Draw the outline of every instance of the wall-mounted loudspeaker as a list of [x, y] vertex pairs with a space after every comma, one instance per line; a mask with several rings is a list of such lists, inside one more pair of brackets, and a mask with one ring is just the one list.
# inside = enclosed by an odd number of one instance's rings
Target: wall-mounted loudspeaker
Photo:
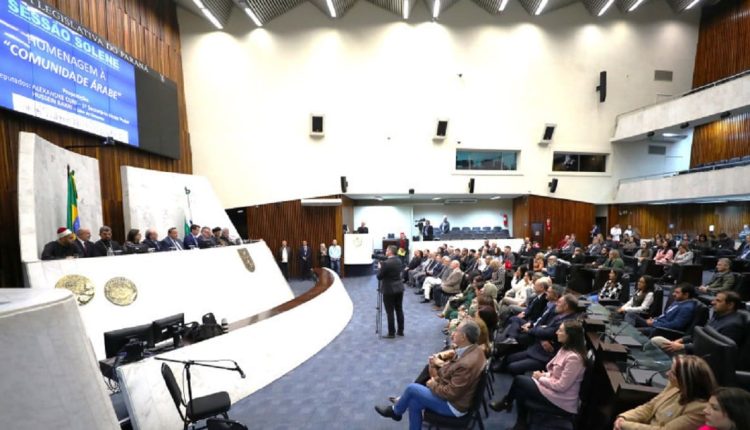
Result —
[[347, 192], [348, 184], [347, 180], [345, 176], [341, 176], [340, 178], [341, 190], [342, 193], [346, 193]]
[[601, 71], [599, 78], [599, 85], [595, 88], [599, 93], [599, 99], [600, 103], [605, 102], [607, 94], [607, 71]]
[[470, 178], [468, 185], [470, 195], [474, 193], [475, 180], [474, 178]]
[[558, 185], [558, 180], [557, 178], [553, 178], [548, 184], [549, 189], [550, 193], [555, 193], [556, 190]]
[[448, 119], [438, 119], [436, 123], [435, 136], [432, 138], [435, 140], [444, 140], [447, 135], [448, 123]]
[[412, 187], [411, 189], [408, 190], [410, 191], [408, 191], [410, 195], [413, 195], [415, 191], [414, 190]]
[[546, 123], [542, 139], [539, 143], [540, 146], [546, 146], [550, 144], [551, 143], [556, 126], [556, 124]]
[[310, 119], [310, 136], [324, 136], [324, 115], [311, 114]]

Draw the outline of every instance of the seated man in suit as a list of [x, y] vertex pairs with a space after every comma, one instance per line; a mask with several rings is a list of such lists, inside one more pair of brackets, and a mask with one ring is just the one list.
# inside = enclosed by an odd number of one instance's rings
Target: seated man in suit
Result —
[[148, 250], [154, 249], [150, 252], [157, 252], [161, 251], [161, 243], [158, 239], [158, 234], [156, 230], [152, 228], [148, 228], [145, 233], [145, 239], [141, 242], [146, 248]]
[[[419, 292], [423, 294], [426, 281], [429, 278], [439, 278], [443, 272], [444, 268], [448, 267], [450, 263], [450, 257], [446, 256], [442, 257], [435, 255], [432, 262], [427, 265], [424, 272], [416, 274], [414, 279], [417, 285], [421, 286]], [[425, 296], [429, 301], [429, 292]]]
[[186, 247], [182, 241], [178, 237], [178, 232], [176, 227], [171, 227], [168, 230], [167, 238], [166, 236], [161, 242], [160, 249], [164, 251], [170, 251], [172, 250], [177, 251], [186, 249]]
[[717, 260], [716, 271], [708, 284], [699, 286], [697, 290], [701, 293], [713, 295], [721, 291], [729, 291], [733, 289], [735, 285], [735, 276], [730, 272], [731, 261], [727, 258], [721, 258]]
[[198, 239], [200, 237], [200, 233], [201, 227], [195, 223], [190, 226], [190, 234], [186, 235], [183, 240], [185, 249], [192, 249], [199, 248], [199, 244]]
[[556, 354], [560, 347], [555, 333], [563, 321], [576, 318], [578, 310], [578, 300], [573, 294], [567, 294], [557, 300], [555, 307], [555, 314], [546, 325], [538, 325], [530, 328], [527, 332], [531, 345], [526, 350], [506, 356], [501, 366], [502, 370], [512, 375], [519, 375], [531, 371], [544, 369], [551, 358]]
[[451, 417], [459, 417], [465, 415], [470, 409], [479, 379], [483, 377], [483, 371], [486, 359], [483, 351], [476, 343], [480, 335], [480, 328], [472, 319], [466, 319], [458, 327], [450, 337], [456, 349], [450, 360], [438, 367], [438, 359], [435, 355], [429, 358], [428, 368], [430, 379], [423, 385], [416, 383], [409, 384], [403, 393], [397, 400], [393, 406], [376, 406], [375, 410], [381, 415], [400, 422], [404, 413], [409, 412], [409, 430], [418, 430], [422, 428], [423, 409], [427, 409], [438, 414]]
[[50, 260], [70, 258], [78, 257], [79, 255], [78, 249], [74, 245], [76, 238], [74, 233], [65, 227], [60, 227], [57, 231], [57, 240], [47, 243], [43, 249], [41, 256], [41, 260]]
[[84, 258], [91, 257], [94, 250], [94, 243], [90, 241], [91, 233], [89, 229], [85, 228], [79, 228], [76, 233], [77, 238], [74, 244], [78, 251], [79, 257]]
[[693, 319], [696, 307], [695, 294], [695, 288], [688, 283], [683, 282], [677, 285], [674, 289], [672, 294], [674, 301], [664, 312], [660, 317], [645, 319], [635, 313], [627, 313], [624, 319], [637, 328], [644, 328], [640, 331], [650, 337], [653, 335], [655, 328], [664, 328], [681, 331], [685, 331], [691, 323]]
[[[425, 274], [426, 268], [434, 262], [435, 254], [430, 252], [429, 250], [425, 250], [423, 254], [422, 259], [419, 265], [416, 268], [407, 270], [407, 283], [411, 286], [416, 287], [420, 285], [416, 283], [417, 276]], [[420, 294], [418, 292], [414, 294]]]
[[[558, 299], [564, 295], [564, 288], [559, 285], [553, 285], [546, 289], [545, 299], [540, 300], [540, 302], [546, 302], [546, 306], [542, 308], [544, 312], [535, 319], [527, 318], [525, 314], [521, 314], [511, 317], [505, 329], [501, 335], [505, 340], [501, 343], [512, 344], [516, 343], [530, 346], [534, 338], [528, 334], [534, 327], [548, 325], [556, 314], [556, 306]], [[532, 318], [537, 314], [531, 314]]]
[[94, 251], [92, 255], [96, 257], [106, 256], [120, 254], [124, 251], [122, 247], [117, 241], [112, 240], [112, 232], [110, 227], [106, 226], [101, 226], [99, 232], [100, 238], [101, 239], [94, 244]]
[[211, 228], [207, 227], [202, 227], [200, 236], [197, 237], [198, 247], [202, 249], [207, 248], [212, 248], [217, 246], [216, 240], [212, 232]]
[[461, 286], [464, 274], [460, 267], [460, 262], [453, 260], [450, 265], [450, 271], [447, 277], [440, 283], [440, 287], [433, 294], [435, 302], [434, 310], [441, 310], [443, 306], [443, 300], [445, 296], [452, 296], [461, 292]]
[[426, 303], [430, 302], [430, 298], [434, 287], [441, 285], [443, 281], [447, 279], [450, 276], [452, 269], [451, 270], [452, 262], [448, 256], [441, 258], [438, 265], [434, 265], [431, 271], [435, 274], [432, 276], [426, 276], [430, 272], [429, 268], [425, 273], [425, 278], [420, 291], [425, 295], [421, 303]]
[[[743, 319], [741, 315], [737, 312], [740, 309], [744, 309], [744, 305], [739, 295], [732, 291], [722, 291], [717, 294], [712, 303], [714, 311], [713, 316], [706, 326], [714, 328], [717, 332], [734, 340], [737, 345], [741, 345], [745, 337]], [[688, 354], [693, 354], [693, 345], [691, 333], [672, 342], [662, 336], [656, 336], [651, 339], [651, 343], [670, 353], [675, 353], [684, 352]]]

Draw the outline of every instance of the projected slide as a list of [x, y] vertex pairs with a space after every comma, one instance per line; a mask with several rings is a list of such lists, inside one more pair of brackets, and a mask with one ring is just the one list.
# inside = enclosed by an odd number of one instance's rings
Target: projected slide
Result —
[[16, 0], [0, 0], [0, 106], [105, 137], [111, 137], [120, 142], [139, 147], [134, 66], [107, 49], [76, 32], [51, 16], [32, 6], [39, 2]]

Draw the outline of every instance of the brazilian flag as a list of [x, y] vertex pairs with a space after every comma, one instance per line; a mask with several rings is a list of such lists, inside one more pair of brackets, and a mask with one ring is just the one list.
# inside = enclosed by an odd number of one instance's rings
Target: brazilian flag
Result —
[[77, 232], [80, 227], [80, 223], [77, 202], [78, 198], [77, 189], [74, 176], [75, 172], [68, 167], [68, 178], [67, 182], [68, 186], [67, 193], [67, 228], [73, 232]]

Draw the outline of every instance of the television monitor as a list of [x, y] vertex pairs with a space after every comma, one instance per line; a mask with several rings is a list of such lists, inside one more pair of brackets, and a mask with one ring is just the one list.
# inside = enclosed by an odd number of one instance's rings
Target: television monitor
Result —
[[114, 357], [125, 348], [125, 346], [129, 344], [131, 340], [136, 340], [144, 343], [149, 347], [153, 346], [152, 333], [152, 324], [145, 324], [121, 329], [104, 333], [105, 352], [106, 358]]
[[184, 313], [180, 313], [153, 321], [152, 326], [153, 340], [155, 344], [173, 338], [176, 333], [184, 324]]

